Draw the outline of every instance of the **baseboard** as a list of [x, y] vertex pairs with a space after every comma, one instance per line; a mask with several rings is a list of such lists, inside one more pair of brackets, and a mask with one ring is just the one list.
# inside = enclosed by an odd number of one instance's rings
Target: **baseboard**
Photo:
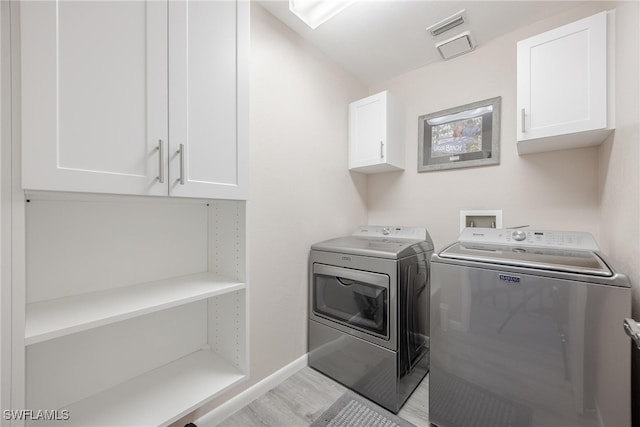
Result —
[[250, 403], [257, 398], [275, 387], [308, 365], [308, 354], [304, 355], [260, 381], [216, 408], [193, 422], [199, 427], [213, 427]]

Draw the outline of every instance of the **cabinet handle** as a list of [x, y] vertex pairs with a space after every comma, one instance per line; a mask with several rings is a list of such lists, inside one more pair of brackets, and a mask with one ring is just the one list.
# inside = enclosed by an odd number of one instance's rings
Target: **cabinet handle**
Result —
[[157, 151], [158, 149], [158, 174], [159, 174], [157, 178], [159, 182], [160, 183], [164, 183], [164, 178], [165, 174], [164, 167], [164, 146], [162, 141], [161, 138], [158, 142]]
[[380, 158], [384, 158], [384, 145], [383, 141], [380, 141]]
[[179, 181], [180, 185], [184, 185], [185, 181], [184, 175], [185, 167], [184, 144], [180, 144], [179, 146], [179, 150], [178, 150], [180, 157], [180, 172]]
[[526, 131], [525, 118], [525, 108], [522, 108], [521, 111], [521, 129], [522, 133], [525, 133]]

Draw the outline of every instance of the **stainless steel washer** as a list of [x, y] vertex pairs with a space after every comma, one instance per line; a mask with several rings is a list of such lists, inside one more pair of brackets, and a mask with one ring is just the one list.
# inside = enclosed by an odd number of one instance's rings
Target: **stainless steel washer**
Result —
[[313, 245], [310, 252], [309, 301], [309, 365], [391, 411], [397, 412], [428, 371], [429, 327], [429, 261], [433, 251], [432, 242], [425, 228], [402, 227], [362, 226], [351, 236], [321, 242]]
[[630, 283], [626, 277], [615, 272], [600, 253], [593, 237], [589, 233], [530, 230], [468, 229], [463, 231], [458, 241], [432, 257], [431, 284], [431, 355], [429, 399], [430, 422], [441, 427], [484, 426], [571, 426], [584, 427], [607, 426], [630, 427], [630, 345], [622, 326], [623, 319], [630, 316], [631, 304]]

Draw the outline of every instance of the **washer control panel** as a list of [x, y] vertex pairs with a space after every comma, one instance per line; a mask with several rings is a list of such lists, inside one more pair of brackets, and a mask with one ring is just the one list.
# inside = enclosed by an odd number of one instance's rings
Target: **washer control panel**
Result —
[[508, 244], [525, 247], [533, 246], [538, 247], [559, 248], [581, 250], [599, 251], [599, 247], [591, 233], [571, 231], [527, 230], [517, 229], [518, 230], [507, 229], [483, 228], [465, 228], [460, 235], [459, 241], [466, 242], [473, 242], [489, 244]]

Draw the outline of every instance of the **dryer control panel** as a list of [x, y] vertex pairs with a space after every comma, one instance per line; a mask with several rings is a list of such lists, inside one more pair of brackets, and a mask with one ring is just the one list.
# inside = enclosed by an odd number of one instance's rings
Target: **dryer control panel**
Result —
[[465, 228], [459, 236], [459, 241], [464, 242], [474, 242], [488, 244], [502, 244], [515, 245], [525, 247], [536, 247], [557, 248], [581, 250], [599, 251], [599, 247], [593, 236], [587, 232], [565, 231], [535, 230], [483, 228]]
[[422, 227], [391, 226], [362, 225], [351, 235], [355, 237], [367, 237], [390, 238], [398, 239], [421, 240], [425, 240], [427, 236], [426, 228]]

